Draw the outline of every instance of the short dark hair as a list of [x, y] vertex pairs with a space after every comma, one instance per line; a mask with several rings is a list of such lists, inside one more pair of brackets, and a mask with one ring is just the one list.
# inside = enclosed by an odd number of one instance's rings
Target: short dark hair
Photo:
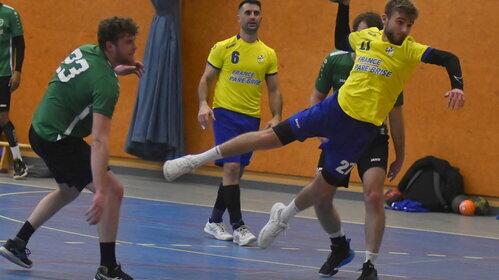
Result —
[[381, 18], [379, 14], [375, 12], [367, 12], [360, 14], [354, 19], [353, 24], [353, 31], [358, 31], [358, 28], [361, 22], [365, 22], [369, 28], [372, 27], [376, 27], [380, 30], [383, 29], [383, 23]]
[[105, 49], [105, 45], [108, 40], [116, 44], [118, 40], [126, 34], [134, 36], [138, 33], [138, 25], [130, 18], [126, 18], [114, 16], [103, 20], [99, 23], [98, 30], [98, 41], [100, 49]]
[[244, 4], [251, 4], [258, 5], [261, 10], [262, 6], [261, 8], [261, 2], [257, 0], [245, 0], [241, 2], [238, 7], [238, 12], [241, 9]]
[[418, 9], [412, 0], [388, 0], [385, 6], [385, 14], [390, 18], [395, 11], [406, 14], [415, 18], [413, 19], [417, 18], [419, 13]]

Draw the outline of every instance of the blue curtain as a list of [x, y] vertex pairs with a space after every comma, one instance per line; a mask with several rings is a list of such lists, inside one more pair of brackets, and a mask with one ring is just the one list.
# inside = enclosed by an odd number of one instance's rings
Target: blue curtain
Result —
[[184, 143], [182, 109], [182, 85], [180, 43], [180, 0], [151, 0], [156, 12], [152, 22], [144, 56], [144, 63], [146, 70], [139, 83], [137, 98], [125, 148], [126, 152], [146, 160], [162, 161], [181, 156], [184, 150]]

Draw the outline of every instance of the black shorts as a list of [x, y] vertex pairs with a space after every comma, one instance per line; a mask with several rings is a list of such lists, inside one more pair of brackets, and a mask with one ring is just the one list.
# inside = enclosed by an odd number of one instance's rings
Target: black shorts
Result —
[[[387, 167], [388, 157], [388, 135], [378, 134], [374, 140], [373, 140], [357, 162], [357, 168], [359, 176], [362, 179], [364, 173], [369, 169], [373, 167], [381, 167], [386, 171]], [[325, 159], [324, 156], [324, 152], [321, 153], [318, 165], [318, 169], [322, 174], [325, 180], [329, 183], [335, 179], [328, 179], [332, 176], [323, 168]], [[341, 180], [338, 186], [348, 188], [349, 182], [350, 174], [349, 174]]]
[[58, 184], [66, 184], [71, 187], [75, 187], [80, 191], [92, 182], [91, 161], [91, 148], [82, 138], [68, 137], [55, 142], [51, 142], [44, 139], [37, 134], [31, 126], [29, 133], [29, 139], [32, 149], [42, 158]]
[[2, 76], [4, 77], [0, 77], [0, 112], [8, 112], [10, 107], [11, 93], [9, 84], [11, 76]]

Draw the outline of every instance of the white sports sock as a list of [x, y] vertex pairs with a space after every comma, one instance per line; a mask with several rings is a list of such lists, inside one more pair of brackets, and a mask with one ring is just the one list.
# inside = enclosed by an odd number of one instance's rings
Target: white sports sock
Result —
[[200, 154], [193, 155], [194, 158], [199, 161], [200, 165], [204, 165], [205, 163], [219, 159], [223, 158], [222, 157], [219, 147], [220, 146], [217, 146], [213, 148]]
[[297, 208], [296, 204], [294, 199], [282, 210], [281, 214], [281, 218], [284, 223], [288, 223], [291, 218], [292, 218], [300, 212], [301, 210]]
[[20, 152], [19, 145], [16, 145], [18, 146], [10, 147], [12, 153], [13, 159], [20, 159], [22, 160], [21, 154]]
[[345, 236], [345, 235], [341, 227], [340, 230], [337, 232], [329, 234], [329, 238], [336, 238], [340, 237]]
[[374, 265], [376, 264], [377, 256], [378, 258], [378, 253], [374, 253], [366, 250], [365, 252], [365, 256], [366, 256], [365, 262], [369, 261], [368, 260]]

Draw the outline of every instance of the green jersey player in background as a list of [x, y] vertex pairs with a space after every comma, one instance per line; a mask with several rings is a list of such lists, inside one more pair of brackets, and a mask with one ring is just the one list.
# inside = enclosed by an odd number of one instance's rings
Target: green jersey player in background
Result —
[[[98, 29], [98, 45], [84, 45], [76, 49], [63, 60], [49, 84], [48, 88], [32, 119], [32, 124], [29, 134], [30, 142], [33, 149], [44, 161], [56, 180], [58, 188], [41, 200], [15, 237], [7, 241], [0, 249], [0, 255], [25, 268], [32, 268], [32, 262], [28, 259], [26, 245], [34, 232], [63, 207], [75, 199], [85, 187], [95, 193], [92, 205], [86, 214], [89, 225], [97, 224], [100, 244], [101, 262], [94, 279], [134, 279], [121, 270], [121, 266], [116, 263], [115, 248], [121, 201], [125, 189], [108, 167], [108, 140], [111, 124], [111, 120], [119, 94], [119, 84], [115, 72], [121, 75], [135, 73], [140, 77], [144, 70], [142, 64], [134, 59], [136, 48], [135, 41], [138, 30], [136, 23], [128, 18], [113, 17], [102, 20]], [[92, 134], [92, 143], [90, 147], [82, 138]]]
[[19, 15], [13, 7], [0, 3], [0, 134], [4, 131], [12, 153], [13, 158], [14, 172], [13, 179], [20, 179], [28, 175], [28, 169], [22, 160], [14, 126], [9, 118], [10, 103], [11, 95], [20, 85], [21, 73], [24, 57], [25, 44], [24, 39], [22, 25]]

